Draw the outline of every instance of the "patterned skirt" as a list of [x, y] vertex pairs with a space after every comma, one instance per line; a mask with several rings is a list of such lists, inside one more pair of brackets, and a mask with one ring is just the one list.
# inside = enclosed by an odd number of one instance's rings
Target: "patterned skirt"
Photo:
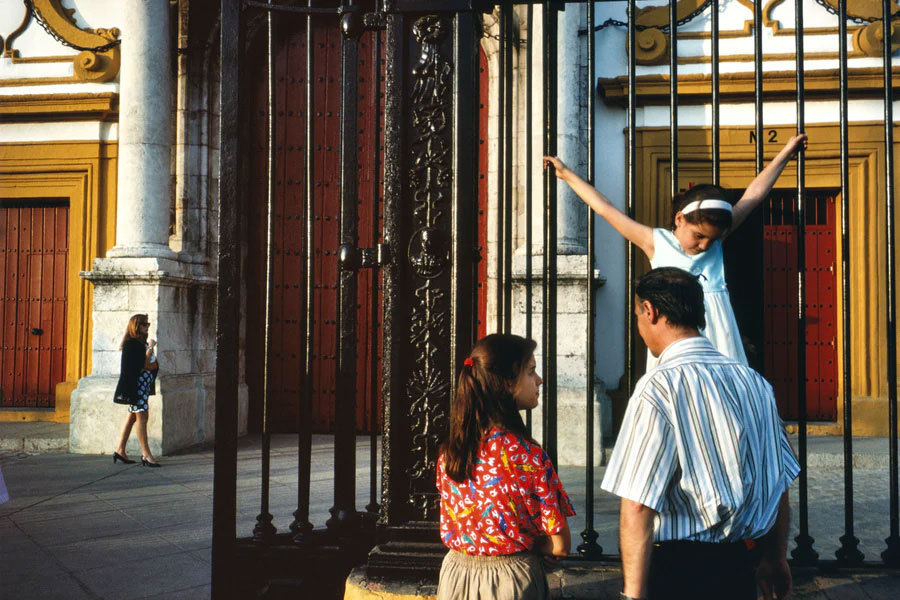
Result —
[[148, 411], [148, 399], [156, 376], [155, 373], [147, 370], [142, 370], [138, 378], [137, 387], [137, 403], [128, 405], [128, 412], [135, 413]]

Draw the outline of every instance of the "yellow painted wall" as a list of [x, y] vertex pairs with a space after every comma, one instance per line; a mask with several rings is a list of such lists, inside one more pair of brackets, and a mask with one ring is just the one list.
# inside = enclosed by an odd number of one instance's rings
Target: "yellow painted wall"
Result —
[[[854, 435], [888, 435], [886, 336], [887, 317], [886, 298], [886, 253], [884, 168], [885, 162], [884, 127], [882, 123], [853, 123], [849, 129], [849, 203], [850, 277], [849, 294], [851, 306], [850, 349]], [[669, 129], [665, 128], [644, 128], [636, 132], [637, 168], [635, 211], [637, 221], [655, 226], [668, 226], [670, 219], [669, 184], [671, 175], [669, 156]], [[840, 188], [840, 138], [838, 124], [816, 124], [805, 128], [810, 137], [806, 160], [806, 184], [808, 188]], [[755, 144], [749, 136], [752, 127], [721, 127], [721, 185], [731, 189], [745, 189], [755, 175]], [[711, 132], [709, 128], [685, 127], [679, 129], [679, 188], [686, 188], [689, 183], [711, 182]], [[837, 422], [815, 424], [816, 433], [842, 433], [843, 353], [845, 341], [838, 323], [837, 343], [839, 384]], [[765, 144], [765, 162], [770, 161], [795, 131], [793, 126], [765, 128], [767, 141], [771, 130], [778, 142]], [[837, 312], [841, 314], [841, 259], [840, 229], [837, 225]], [[781, 176], [778, 187], [796, 186], [796, 162], [792, 161]], [[647, 260], [638, 252], [637, 276], [649, 269]], [[894, 143], [894, 173], [900, 162], [900, 145], [900, 141]], [[839, 198], [836, 212], [839, 220], [844, 200]], [[894, 140], [900, 140], [900, 128], [895, 127]], [[642, 346], [635, 356], [644, 356]]]
[[105, 254], [115, 241], [117, 146], [115, 142], [90, 141], [0, 144], [0, 197], [21, 199], [55, 197], [64, 197], [69, 199], [69, 246], [67, 284], [67, 312], [65, 380], [56, 387], [56, 406], [53, 412], [42, 410], [0, 410], [0, 421], [40, 421], [69, 422], [69, 397], [80, 379], [91, 372], [92, 286], [79, 276], [79, 271], [91, 270], [94, 259]]

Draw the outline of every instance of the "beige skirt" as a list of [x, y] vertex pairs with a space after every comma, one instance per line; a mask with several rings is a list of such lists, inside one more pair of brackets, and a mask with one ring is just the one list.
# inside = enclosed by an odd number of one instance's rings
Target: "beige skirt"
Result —
[[497, 556], [472, 556], [450, 549], [442, 563], [437, 596], [438, 600], [547, 600], [550, 596], [546, 576], [539, 555], [529, 552]]

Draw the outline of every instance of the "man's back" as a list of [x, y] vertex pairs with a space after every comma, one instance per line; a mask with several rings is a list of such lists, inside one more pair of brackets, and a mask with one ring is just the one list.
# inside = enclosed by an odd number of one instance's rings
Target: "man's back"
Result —
[[759, 538], [771, 528], [777, 514], [779, 498], [799, 471], [776, 408], [771, 387], [757, 372], [718, 353], [706, 339], [699, 335], [674, 342], [661, 353], [659, 366], [640, 379], [630, 402], [602, 488], [656, 510], [660, 514], [654, 532], [654, 541], [687, 540], [714, 542]]

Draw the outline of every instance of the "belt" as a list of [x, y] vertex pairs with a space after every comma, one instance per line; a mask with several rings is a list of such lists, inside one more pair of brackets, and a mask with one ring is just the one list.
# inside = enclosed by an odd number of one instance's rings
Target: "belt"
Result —
[[723, 551], [730, 552], [736, 551], [743, 552], [749, 552], [754, 550], [758, 544], [756, 539], [747, 539], [743, 540], [720, 542], [703, 542], [688, 540], [674, 540], [655, 543], [654, 547], [663, 550], [673, 550], [689, 552], [719, 552]]

